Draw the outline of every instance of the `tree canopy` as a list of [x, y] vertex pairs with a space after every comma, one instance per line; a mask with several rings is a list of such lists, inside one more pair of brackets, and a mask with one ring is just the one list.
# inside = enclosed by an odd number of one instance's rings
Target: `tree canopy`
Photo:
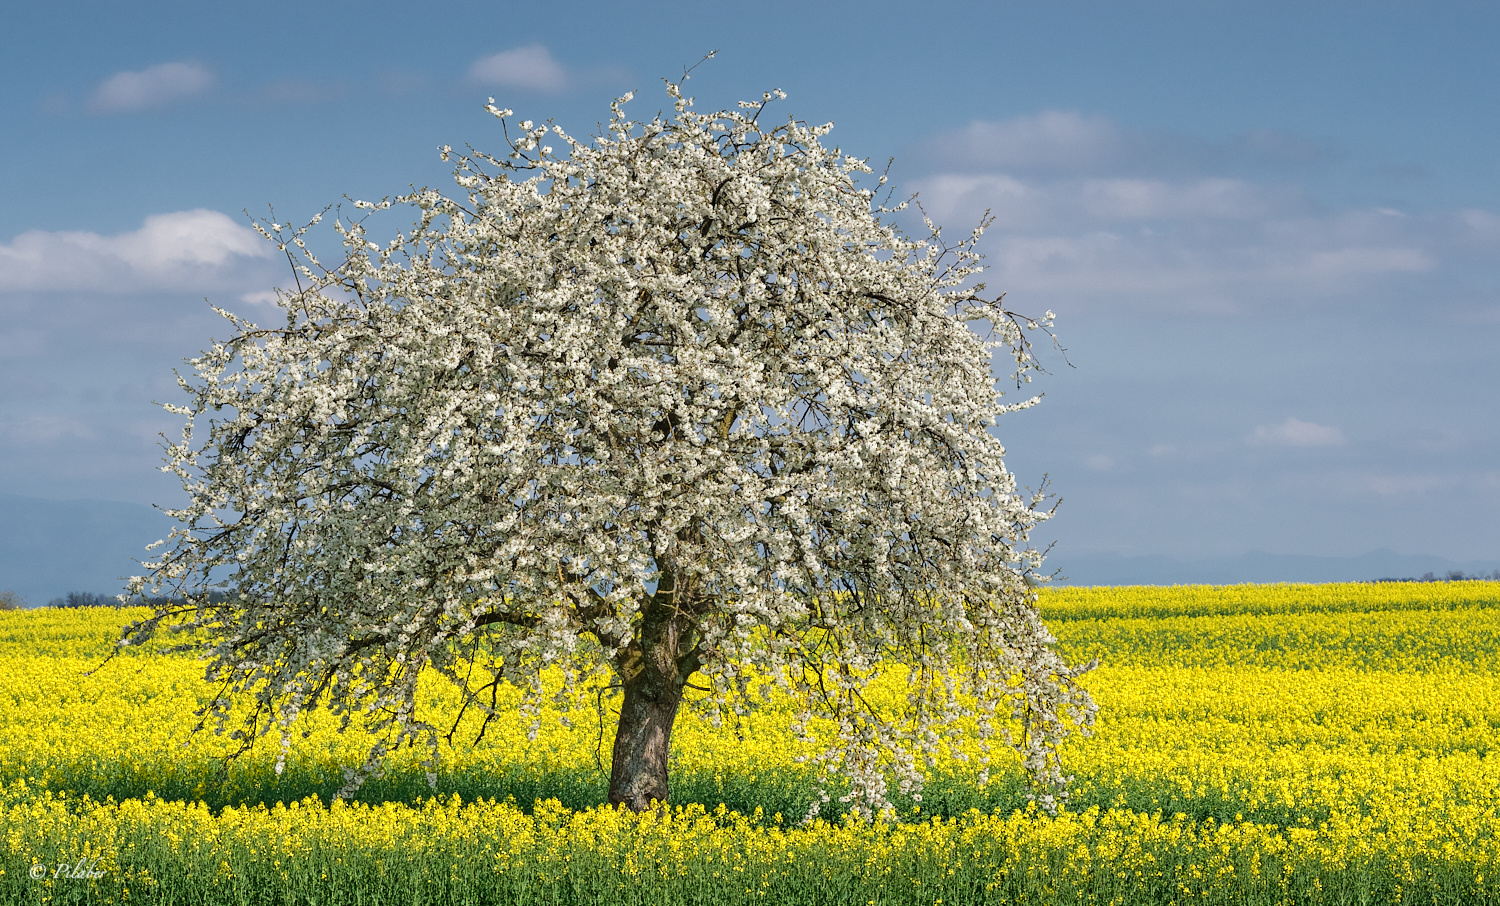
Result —
[[[865, 813], [887, 805], [890, 779], [909, 789], [921, 781], [919, 762], [947, 756], [961, 736], [1004, 737], [1050, 804], [1064, 784], [1057, 744], [1094, 709], [1038, 616], [1034, 589], [1041, 558], [1027, 534], [1046, 515], [1041, 495], [1021, 493], [991, 432], [998, 417], [1037, 400], [1005, 401], [990, 360], [1004, 350], [1019, 388], [1038, 367], [1026, 330], [1051, 327], [1015, 315], [977, 281], [981, 227], [952, 245], [931, 222], [919, 240], [899, 230], [867, 163], [822, 144], [832, 125], [764, 121], [779, 92], [706, 116], [671, 82], [672, 113], [633, 123], [617, 99], [608, 125], [589, 143], [490, 106], [505, 128], [506, 154], [444, 152], [460, 192], [414, 191], [335, 222], [344, 260], [327, 268], [308, 247], [308, 226], [256, 225], [293, 262], [297, 288], [279, 292], [285, 325], [263, 326], [224, 311], [233, 335], [191, 361], [183, 435], [166, 454], [192, 501], [174, 514], [181, 524], [133, 587], [188, 596], [128, 628], [122, 643], [141, 644], [168, 627], [192, 633], [223, 693], [208, 715], [222, 731], [234, 695], [255, 703], [241, 738], [291, 726], [301, 711], [325, 706], [368, 727], [378, 741], [346, 794], [398, 743], [422, 741], [438, 759], [443, 731], [420, 706], [417, 677], [437, 670], [484, 714], [496, 683], [516, 683], [536, 705], [547, 667], [559, 667], [569, 690], [608, 680], [620, 689], [609, 798], [639, 810], [667, 799], [670, 730], [690, 684], [715, 709], [753, 708], [758, 680], [796, 697], [811, 761], [852, 781], [851, 806]], [[897, 719], [871, 711], [860, 694], [880, 669], [910, 671], [910, 706]], [[366, 236], [372, 212], [414, 208], [416, 224], [381, 246]], [[237, 594], [211, 601], [197, 590], [226, 579]]]

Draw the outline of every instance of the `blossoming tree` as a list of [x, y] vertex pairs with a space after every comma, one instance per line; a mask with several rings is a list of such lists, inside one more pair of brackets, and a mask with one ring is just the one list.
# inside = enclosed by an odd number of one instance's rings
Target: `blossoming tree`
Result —
[[[587, 144], [554, 127], [521, 122], [501, 158], [476, 152], [456, 158], [457, 198], [426, 189], [359, 209], [407, 206], [420, 213], [414, 228], [382, 246], [367, 240], [365, 219], [335, 225], [347, 250], [337, 267], [325, 267], [304, 241], [309, 226], [257, 225], [293, 262], [298, 289], [280, 293], [286, 325], [265, 328], [226, 312], [234, 333], [193, 361], [184, 433], [167, 458], [191, 497], [170, 539], [134, 587], [189, 596], [127, 629], [122, 644], [141, 644], [169, 627], [191, 632], [223, 692], [207, 715], [223, 731], [233, 696], [253, 703], [243, 743], [318, 706], [361, 720], [378, 741], [343, 793], [377, 769], [392, 745], [421, 740], [438, 758], [441, 731], [416, 694], [421, 673], [447, 676], [477, 713], [494, 715], [494, 689], [516, 683], [537, 708], [549, 666], [575, 691], [608, 682], [620, 691], [608, 797], [639, 811], [668, 798], [668, 743], [686, 694], [717, 708], [749, 708], [762, 681], [800, 701], [799, 730], [818, 769], [849, 778], [854, 809], [867, 813], [887, 805], [891, 777], [908, 790], [962, 739], [1005, 737], [1049, 804], [1063, 783], [1057, 744], [1094, 711], [1036, 612], [1033, 578], [1042, 558], [1027, 542], [1042, 500], [1020, 494], [991, 432], [998, 416], [1036, 401], [1002, 402], [990, 365], [996, 349], [1010, 355], [1019, 387], [1038, 366], [1024, 332], [1040, 326], [983, 297], [976, 231], [959, 244], [906, 237], [861, 179], [869, 167], [822, 144], [830, 126], [762, 122], [777, 93], [707, 116], [669, 82], [675, 115], [632, 123], [617, 100], [608, 128]], [[894, 716], [868, 707], [862, 692], [880, 670], [909, 671], [910, 706]], [[226, 575], [237, 595], [193, 597]]]

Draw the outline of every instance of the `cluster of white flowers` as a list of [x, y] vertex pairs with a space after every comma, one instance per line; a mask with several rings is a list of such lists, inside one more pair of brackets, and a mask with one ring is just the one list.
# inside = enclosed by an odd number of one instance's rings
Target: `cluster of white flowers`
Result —
[[[830, 126], [761, 123], [777, 93], [727, 112], [701, 116], [672, 83], [673, 115], [635, 124], [617, 101], [607, 130], [591, 143], [524, 121], [504, 158], [474, 152], [455, 159], [460, 198], [425, 190], [360, 208], [415, 207], [418, 223], [383, 247], [366, 239], [364, 220], [336, 224], [348, 254], [326, 269], [303, 242], [308, 228], [261, 227], [296, 264], [299, 290], [282, 294], [286, 326], [261, 327], [223, 311], [235, 334], [194, 360], [185, 432], [168, 456], [193, 501], [141, 587], [188, 592], [229, 568], [238, 597], [158, 614], [127, 632], [132, 644], [173, 623], [201, 631], [210, 677], [259, 703], [250, 731], [289, 726], [301, 710], [326, 704], [381, 736], [366, 773], [392, 744], [439, 736], [417, 709], [416, 678], [425, 666], [443, 671], [483, 712], [490, 683], [515, 682], [540, 700], [544, 666], [566, 666], [571, 688], [603, 672], [628, 686], [646, 672], [710, 687], [717, 708], [749, 708], [752, 672], [802, 697], [814, 761], [853, 780], [852, 807], [866, 813], [886, 807], [889, 777], [909, 791], [921, 783], [918, 763], [951, 751], [963, 719], [977, 717], [984, 737], [1018, 717], [1022, 732], [1006, 735], [1048, 803], [1064, 785], [1056, 748], [1068, 731], [1092, 722], [1093, 706], [1037, 616], [1032, 580], [1041, 561], [1026, 535], [1044, 517], [1039, 496], [1021, 496], [991, 430], [998, 416], [1036, 401], [1004, 402], [990, 367], [995, 349], [1013, 354], [1018, 386], [1036, 366], [1024, 333], [1033, 323], [980, 296], [978, 230], [958, 245], [903, 236], [863, 179], [869, 167], [821, 143]], [[865, 709], [861, 692], [877, 670], [911, 666], [911, 712], [896, 722]], [[813, 741], [814, 719], [832, 718], [838, 737]]]

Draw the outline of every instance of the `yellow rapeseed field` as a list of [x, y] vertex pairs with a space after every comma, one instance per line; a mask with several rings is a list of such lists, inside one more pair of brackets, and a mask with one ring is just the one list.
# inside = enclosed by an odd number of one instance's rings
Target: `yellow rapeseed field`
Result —
[[[0, 902], [437, 903], [1156, 903], [1500, 903], [1500, 678], [1500, 582], [1459, 582], [1046, 590], [1041, 609], [1070, 659], [1101, 661], [1084, 680], [1101, 707], [1095, 736], [1069, 742], [1064, 758], [1074, 777], [1069, 805], [1055, 818], [1028, 807], [1016, 768], [998, 758], [986, 783], [974, 756], [934, 766], [922, 796], [901, 799], [899, 821], [798, 823], [816, 792], [789, 732], [791, 713], [782, 700], [722, 728], [685, 711], [674, 734], [673, 812], [639, 817], [603, 808], [612, 716], [547, 714], [534, 743], [519, 713], [472, 743], [474, 726], [461, 727], [432, 789], [417, 752], [403, 751], [348, 804], [329, 801], [369, 745], [320, 717], [309, 722], [277, 775], [274, 737], [226, 766], [227, 741], [192, 731], [194, 709], [213, 694], [192, 659], [132, 651], [99, 668], [121, 626], [145, 611], [59, 610], [0, 613], [0, 898]], [[880, 688], [893, 712], [902, 698], [897, 671]], [[453, 705], [437, 682], [429, 691], [441, 708]]]

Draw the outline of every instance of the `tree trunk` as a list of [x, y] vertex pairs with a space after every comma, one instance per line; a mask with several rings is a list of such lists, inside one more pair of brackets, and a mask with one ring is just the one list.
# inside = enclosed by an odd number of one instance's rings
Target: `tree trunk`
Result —
[[611, 805], [623, 804], [638, 813], [669, 802], [668, 763], [672, 728], [682, 700], [682, 687], [664, 677], [653, 677], [654, 671], [646, 670], [624, 685], [619, 723], [614, 744], [609, 794]]
[[699, 665], [695, 620], [677, 604], [675, 572], [666, 567], [658, 591], [646, 599], [638, 634], [615, 667], [623, 687], [620, 715], [614, 746], [610, 781], [609, 802], [640, 812], [668, 803], [668, 769], [671, 734], [687, 680]]

